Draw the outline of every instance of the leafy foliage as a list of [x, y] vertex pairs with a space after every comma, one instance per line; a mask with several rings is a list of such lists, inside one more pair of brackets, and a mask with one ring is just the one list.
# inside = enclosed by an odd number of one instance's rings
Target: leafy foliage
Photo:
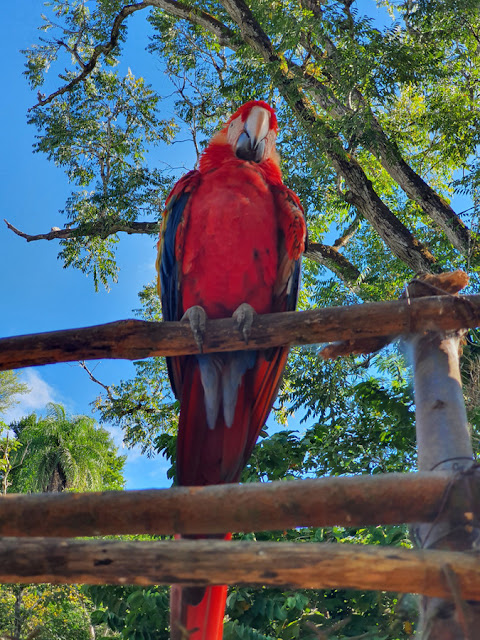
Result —
[[169, 622], [168, 613], [169, 594], [167, 588], [154, 587], [146, 589], [132, 586], [124, 587], [84, 586], [83, 590], [90, 597], [97, 608], [92, 615], [92, 623], [96, 625], [105, 624], [110, 629], [126, 640], [168, 640], [169, 636], [168, 627]]
[[117, 489], [123, 486], [122, 470], [126, 457], [119, 457], [109, 434], [105, 429], [97, 427], [95, 420], [86, 416], [68, 416], [62, 405], [50, 403], [47, 416], [39, 419], [33, 414], [12, 425], [12, 430], [21, 446], [15, 452], [14, 462], [21, 460], [21, 464], [14, 465], [12, 476], [12, 491], [23, 492], [61, 491], [66, 489], [89, 490], [113, 488]]
[[15, 404], [18, 400], [15, 396], [29, 392], [28, 391], [28, 386], [20, 381], [19, 376], [15, 371], [0, 371], [0, 415], [5, 412]]
[[[94, 420], [86, 416], [68, 416], [61, 405], [49, 404], [47, 416], [38, 418], [33, 414], [11, 425], [11, 431], [0, 442], [3, 457], [0, 463], [3, 493], [12, 490], [16, 492], [30, 492], [72, 490], [115, 489], [120, 490], [124, 488], [123, 469], [126, 457], [119, 456], [108, 432], [102, 428], [98, 428]], [[67, 586], [14, 584], [0, 586], [0, 635], [21, 640], [32, 638], [43, 640], [90, 640], [92, 633], [91, 615], [95, 609], [92, 601], [76, 586]], [[107, 631], [107, 625], [102, 625], [98, 631]]]
[[141, 214], [158, 218], [158, 200], [164, 198], [171, 181], [155, 169], [149, 169], [145, 164], [146, 147], [170, 141], [176, 130], [174, 121], [160, 119], [158, 115], [159, 96], [141, 79], [136, 79], [130, 71], [123, 78], [113, 71], [101, 70], [92, 75], [80, 86], [60, 98], [47, 109], [36, 109], [28, 120], [42, 132], [35, 148], [65, 170], [71, 183], [80, 187], [67, 200], [65, 212], [69, 220], [67, 227], [75, 226], [76, 231], [71, 239], [62, 241], [63, 247], [59, 257], [63, 259], [65, 267], [74, 266], [84, 272], [93, 274], [95, 287], [102, 283], [106, 288], [110, 279], [115, 281], [117, 270], [114, 253], [118, 238], [111, 233], [121, 224], [126, 225], [135, 221]]
[[83, 595], [76, 586], [30, 585], [0, 585], [0, 635], [7, 637], [14, 637], [19, 640], [34, 638], [41, 640], [90, 640], [90, 613], [92, 605]]
[[[136, 376], [132, 379], [109, 387], [106, 396], [97, 397], [95, 408], [100, 414], [102, 422], [117, 424], [123, 428], [124, 440], [129, 446], [140, 445], [143, 453], [150, 455], [163, 449], [160, 443], [162, 436], [175, 433], [178, 421], [178, 403], [174, 398], [170, 388], [165, 360], [158, 358], [152, 358], [146, 361], [134, 362]], [[162, 318], [158, 296], [153, 285], [146, 285], [139, 295], [142, 306], [135, 314], [146, 320], [158, 321]]]

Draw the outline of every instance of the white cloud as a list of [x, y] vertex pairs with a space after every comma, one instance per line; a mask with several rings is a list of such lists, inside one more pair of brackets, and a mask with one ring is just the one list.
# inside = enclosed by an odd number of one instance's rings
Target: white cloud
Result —
[[[114, 442], [115, 446], [121, 449], [125, 448], [123, 440], [123, 431], [120, 427], [107, 424], [100, 425], [107, 431], [108, 431]], [[121, 450], [119, 453], [124, 454]]]
[[49, 402], [58, 402], [57, 394], [54, 388], [47, 383], [35, 369], [25, 369], [20, 376], [21, 381], [28, 385], [29, 392], [25, 394], [19, 394], [15, 396], [15, 400], [19, 402], [14, 405], [2, 415], [2, 420], [8, 424], [34, 412], [34, 411], [43, 410]]

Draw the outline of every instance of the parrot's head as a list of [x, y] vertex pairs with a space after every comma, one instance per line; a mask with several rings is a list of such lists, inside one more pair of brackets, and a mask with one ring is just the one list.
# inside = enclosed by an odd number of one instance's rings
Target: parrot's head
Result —
[[225, 125], [212, 139], [200, 158], [200, 170], [208, 170], [217, 166], [222, 162], [233, 156], [241, 160], [252, 162], [262, 166], [266, 163], [271, 166], [279, 167], [279, 158], [275, 148], [277, 132], [277, 119], [274, 111], [265, 101], [249, 101], [240, 107], [230, 118]]
[[276, 156], [275, 145], [277, 130], [277, 120], [274, 111], [265, 101], [251, 101], [244, 104], [229, 120], [225, 128], [226, 132], [227, 142], [232, 148], [236, 156], [243, 160], [259, 163]]

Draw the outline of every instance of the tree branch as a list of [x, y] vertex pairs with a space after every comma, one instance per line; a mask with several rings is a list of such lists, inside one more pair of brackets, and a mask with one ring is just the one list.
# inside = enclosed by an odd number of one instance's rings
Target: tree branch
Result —
[[357, 214], [355, 218], [339, 238], [336, 239], [333, 245], [336, 249], [345, 247], [354, 235], [360, 226], [361, 220], [361, 216]]
[[[97, 235], [103, 238], [116, 233], [139, 234], [154, 234], [159, 232], [159, 222], [142, 222], [120, 223], [112, 224], [106, 231], [104, 222], [90, 225], [88, 229], [79, 227], [73, 227], [64, 229], [54, 228], [48, 233], [34, 234], [28, 234], [18, 229], [12, 224], [4, 219], [8, 229], [28, 242], [43, 240], [64, 240], [81, 237]], [[334, 247], [317, 243], [309, 244], [309, 250], [303, 255], [308, 259], [312, 260], [329, 268], [348, 284], [353, 285], [360, 275], [359, 270], [352, 264]]]
[[173, 0], [146, 0], [146, 4], [159, 8], [176, 17], [187, 20], [192, 23], [204, 28], [217, 37], [218, 42], [222, 46], [227, 46], [233, 49], [239, 48], [235, 41], [235, 32], [211, 15], [197, 7]]
[[417, 203], [438, 226], [456, 249], [465, 256], [469, 256], [478, 251], [478, 245], [468, 228], [446, 201], [419, 176], [414, 170], [403, 158], [399, 150], [388, 138], [368, 106], [368, 120], [371, 125], [374, 137], [369, 149], [377, 158], [386, 171], [399, 185], [410, 199]]
[[[361, 118], [356, 118], [359, 125], [357, 136], [366, 133], [366, 127], [370, 126], [373, 136], [364, 136], [370, 142], [366, 144], [367, 148], [379, 161], [381, 165], [412, 201], [416, 202], [425, 212], [443, 231], [448, 239], [459, 252], [467, 256], [475, 249], [476, 244], [469, 229], [446, 201], [419, 176], [414, 170], [403, 158], [398, 148], [389, 139], [362, 95], [358, 90], [354, 90], [353, 94], [361, 106], [362, 114]], [[331, 91], [316, 78], [302, 71], [297, 65], [289, 63], [289, 70], [294, 73], [297, 79], [301, 84], [328, 115], [338, 120], [347, 116], [351, 118], [356, 113], [353, 109], [341, 103]], [[362, 117], [368, 124], [362, 125]]]
[[320, 589], [345, 588], [422, 593], [429, 596], [452, 598], [443, 568], [449, 565], [456, 575], [460, 596], [466, 600], [480, 600], [479, 560], [476, 555], [456, 552], [415, 550], [362, 545], [307, 544], [204, 540], [154, 541], [90, 541], [34, 538], [20, 541], [14, 538], [3, 538], [0, 542], [0, 579], [1, 583], [114, 584], [135, 584], [144, 586], [154, 584], [212, 585], [216, 584], [269, 585], [280, 587]]
[[[399, 149], [388, 137], [361, 92], [355, 87], [351, 93], [351, 98], [358, 106], [357, 110], [341, 102], [332, 90], [322, 82], [293, 63], [289, 63], [289, 69], [317, 103], [328, 115], [338, 120], [342, 118], [355, 116], [357, 111], [361, 111], [361, 117], [357, 118], [358, 136], [364, 136], [367, 149], [376, 157], [387, 172], [403, 190], [409, 198], [418, 204], [425, 212], [442, 230], [454, 247], [464, 255], [469, 256], [478, 247], [469, 229], [444, 199], [422, 179], [404, 159]], [[303, 1], [301, 3], [314, 12], [319, 12], [317, 18], [321, 19], [322, 9], [313, 2]], [[312, 55], [318, 57], [318, 52], [310, 47], [303, 37], [302, 44], [306, 51], [311, 51]], [[332, 41], [328, 39], [328, 55], [333, 55], [336, 49]], [[373, 136], [365, 136], [368, 127]]]
[[93, 373], [88, 367], [85, 361], [82, 361], [78, 363], [81, 368], [85, 370], [91, 381], [97, 384], [103, 388], [106, 392], [108, 397], [112, 400], [114, 399], [112, 392], [111, 386], [106, 385], [96, 378]]
[[[221, 45], [226, 45], [230, 43], [234, 35], [231, 30], [209, 14], [195, 7], [173, 0], [145, 0], [136, 4], [126, 5], [115, 17], [110, 34], [110, 38], [107, 42], [97, 45], [89, 61], [81, 64], [82, 70], [80, 74], [48, 96], [40, 99], [29, 111], [52, 102], [57, 97], [71, 90], [85, 79], [94, 69], [101, 56], [107, 56], [117, 46], [120, 34], [120, 29], [126, 18], [137, 11], [151, 7], [155, 7], [165, 10], [171, 15], [191, 22], [207, 29], [217, 37]], [[65, 45], [60, 41], [59, 45]]]
[[[293, 344], [311, 344], [388, 337], [393, 340], [396, 336], [435, 330], [451, 330], [480, 326], [480, 295], [458, 297], [446, 295], [417, 299], [328, 308], [299, 312], [276, 313], [255, 316], [247, 345], [232, 319], [208, 320], [203, 345], [204, 353], [252, 349], [264, 349], [274, 346]], [[136, 360], [160, 355], [167, 356], [198, 353], [198, 348], [187, 322], [149, 322], [137, 320], [124, 320], [102, 325], [0, 339], [0, 371], [50, 363], [108, 358]]]
[[428, 249], [421, 244], [407, 228], [392, 212], [379, 197], [375, 191], [372, 184], [365, 174], [362, 167], [355, 159], [337, 151], [331, 150], [328, 154], [334, 167], [344, 178], [349, 190], [346, 195], [346, 200], [354, 205], [370, 223], [393, 253], [415, 272], [429, 272], [434, 269], [435, 259]]
[[96, 236], [105, 238], [116, 233], [123, 232], [130, 234], [153, 234], [159, 232], [159, 222], [147, 222], [113, 223], [107, 229], [105, 226], [105, 221], [101, 220], [86, 227], [72, 227], [63, 229], [53, 228], [50, 232], [38, 234], [28, 234], [18, 229], [5, 219], [4, 221], [9, 229], [17, 235], [23, 238], [28, 242], [43, 240], [53, 240], [58, 239], [62, 240], [88, 236]]
[[145, 0], [147, 1], [129, 5], [122, 8], [115, 18], [112, 27], [109, 41], [96, 46], [92, 55], [89, 61], [83, 64], [81, 73], [65, 85], [61, 87], [47, 97], [40, 98], [37, 103], [29, 109], [29, 111], [52, 102], [55, 98], [71, 90], [88, 76], [94, 69], [99, 59], [102, 55], [107, 56], [117, 46], [120, 33], [121, 25], [128, 16], [151, 5], [151, 0]]
[[280, 61], [270, 40], [257, 21], [247, 4], [242, 0], [220, 0], [220, 3], [225, 9], [232, 19], [237, 25], [243, 40], [262, 56], [268, 62]]
[[378, 196], [359, 163], [351, 156], [345, 152], [338, 136], [312, 110], [303, 94], [299, 91], [296, 79], [293, 78], [288, 66], [275, 51], [271, 42], [249, 8], [243, 0], [221, 0], [221, 3], [238, 26], [244, 40], [269, 63], [276, 62], [278, 69], [278, 88], [301, 122], [312, 135], [312, 144], [316, 145], [321, 153], [325, 153], [338, 174], [342, 176], [354, 197], [352, 201], [361, 213], [371, 224], [393, 253], [415, 272], [428, 272], [432, 270], [435, 260], [432, 254], [424, 247], [392, 212]]
[[353, 286], [361, 276], [361, 272], [346, 258], [341, 254], [335, 246], [331, 246], [318, 243], [309, 243], [307, 252], [305, 253], [305, 257], [332, 270], [338, 277], [350, 286]]

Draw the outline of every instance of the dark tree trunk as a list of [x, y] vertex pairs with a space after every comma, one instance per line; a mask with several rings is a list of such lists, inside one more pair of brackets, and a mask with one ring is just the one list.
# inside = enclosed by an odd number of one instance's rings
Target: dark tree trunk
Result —
[[46, 492], [55, 493], [61, 492], [65, 490], [67, 486], [67, 481], [66, 476], [62, 467], [58, 464], [51, 476], [46, 488]]
[[23, 595], [25, 589], [25, 585], [20, 584], [15, 586], [13, 590], [15, 596], [14, 615], [13, 636], [14, 640], [20, 640], [22, 631], [23, 621], [22, 607]]

